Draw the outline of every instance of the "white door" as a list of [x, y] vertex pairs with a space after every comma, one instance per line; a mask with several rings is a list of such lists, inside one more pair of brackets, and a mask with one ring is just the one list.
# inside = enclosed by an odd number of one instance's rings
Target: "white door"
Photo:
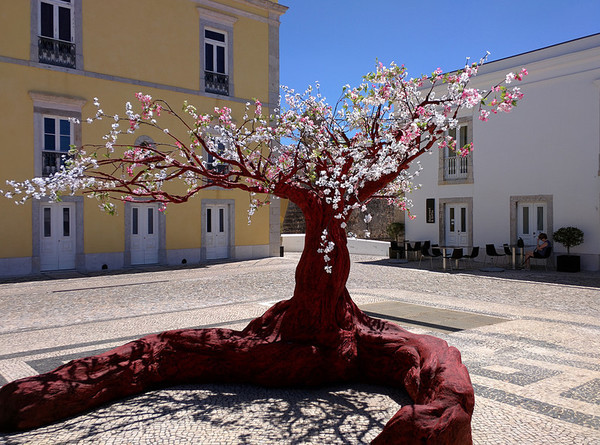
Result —
[[131, 255], [131, 264], [153, 264], [158, 263], [158, 204], [134, 204], [131, 208], [131, 231], [130, 235]]
[[536, 245], [538, 234], [547, 232], [547, 209], [545, 203], [519, 203], [517, 207], [518, 221], [517, 236], [523, 239], [525, 246], [531, 246]]
[[206, 254], [206, 259], [221, 259], [229, 257], [229, 226], [228, 209], [226, 205], [211, 205], [206, 207], [205, 211], [206, 225], [206, 236], [205, 240]]
[[52, 204], [41, 204], [40, 269], [45, 270], [75, 269], [76, 246], [75, 225], [75, 203], [52, 203]]
[[446, 244], [450, 246], [468, 246], [468, 228], [469, 220], [468, 222], [467, 204], [447, 204], [446, 209], [445, 226]]

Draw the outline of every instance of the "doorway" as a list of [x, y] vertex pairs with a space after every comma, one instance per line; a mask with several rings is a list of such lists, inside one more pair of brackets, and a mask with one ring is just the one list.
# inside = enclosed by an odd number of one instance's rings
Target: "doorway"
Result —
[[228, 205], [207, 205], [204, 210], [205, 226], [205, 237], [206, 259], [224, 259], [229, 257], [229, 250], [230, 246], [229, 239], [229, 218]]
[[129, 233], [130, 241], [131, 265], [150, 264], [155, 264], [159, 262], [159, 241], [158, 218], [158, 205], [153, 203], [147, 204], [131, 204], [130, 221], [130, 229]]
[[468, 231], [469, 224], [468, 213], [468, 206], [465, 204], [447, 204], [446, 207], [445, 230], [445, 244], [453, 246], [468, 246], [469, 242]]
[[76, 265], [76, 207], [75, 203], [62, 202], [64, 203], [45, 203], [40, 206], [40, 270], [55, 270], [74, 269]]
[[525, 245], [531, 246], [536, 244], [538, 235], [541, 233], [548, 233], [548, 228], [547, 207], [545, 203], [518, 203], [517, 208], [517, 237], [523, 239]]

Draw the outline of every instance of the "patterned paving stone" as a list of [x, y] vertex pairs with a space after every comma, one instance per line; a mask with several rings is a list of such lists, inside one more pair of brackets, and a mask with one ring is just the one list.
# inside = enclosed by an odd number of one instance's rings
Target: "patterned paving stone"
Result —
[[600, 405], [600, 379], [595, 379], [591, 381], [565, 392], [561, 393], [561, 396], [567, 397], [588, 402], [593, 403]]
[[[436, 335], [460, 350], [475, 387], [476, 405], [472, 423], [474, 444], [600, 444], [600, 274], [561, 274], [554, 271], [508, 271], [492, 274], [476, 270], [447, 273], [415, 268], [414, 264], [400, 265], [378, 257], [354, 256], [348, 288], [356, 303], [365, 308], [389, 308], [397, 323], [417, 333]], [[83, 276], [79, 274], [53, 274], [36, 281], [13, 280], [0, 285], [0, 383], [47, 370], [71, 359], [103, 351], [147, 334], [175, 328], [221, 326], [239, 329], [278, 300], [291, 297], [297, 253], [285, 257], [166, 270], [157, 267], [106, 276]], [[110, 404], [93, 412], [33, 431], [0, 436], [0, 444], [194, 444], [369, 443], [402, 404], [411, 403], [404, 394], [391, 393], [387, 388], [352, 386], [303, 390], [201, 385], [161, 389]]]

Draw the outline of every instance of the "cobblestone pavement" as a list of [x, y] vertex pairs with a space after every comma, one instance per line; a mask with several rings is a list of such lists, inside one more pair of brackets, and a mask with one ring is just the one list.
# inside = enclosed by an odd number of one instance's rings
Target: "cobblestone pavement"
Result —
[[[414, 332], [435, 334], [460, 350], [475, 388], [476, 405], [472, 423], [474, 444], [600, 444], [600, 273], [566, 274], [543, 270], [490, 272], [464, 270], [450, 273], [416, 268], [415, 263], [401, 264], [377, 257], [354, 256], [348, 287], [353, 298], [364, 309], [412, 307], [411, 316], [390, 318]], [[283, 257], [169, 270], [149, 268], [109, 275], [86, 276], [75, 273], [44, 275], [33, 281], [16, 280], [0, 283], [0, 384], [51, 369], [74, 358], [95, 354], [146, 334], [174, 328], [219, 326], [241, 328], [277, 300], [292, 296], [293, 274], [299, 255], [290, 253]], [[198, 385], [165, 388], [122, 400], [77, 417], [28, 432], [0, 436], [0, 444], [170, 444], [366, 443], [373, 439], [402, 404], [411, 403], [407, 396], [383, 387], [368, 385], [346, 385], [316, 389], [270, 389], [238, 385]], [[478, 327], [466, 326], [474, 316], [490, 321]]]

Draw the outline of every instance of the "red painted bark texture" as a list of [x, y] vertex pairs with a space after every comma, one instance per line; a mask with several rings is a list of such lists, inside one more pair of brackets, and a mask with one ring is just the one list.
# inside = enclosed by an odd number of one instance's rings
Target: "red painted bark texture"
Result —
[[48, 373], [11, 382], [0, 389], [0, 430], [7, 431], [33, 428], [78, 414], [110, 401], [163, 385], [194, 382], [229, 382], [257, 384], [267, 386], [313, 386], [331, 383], [365, 381], [406, 389], [414, 404], [402, 407], [373, 442], [377, 444], [472, 444], [470, 423], [474, 405], [474, 393], [467, 370], [461, 362], [460, 353], [444, 341], [430, 336], [412, 334], [394, 324], [371, 318], [362, 313], [350, 298], [345, 286], [350, 268], [344, 229], [337, 229], [329, 235], [337, 245], [331, 255], [332, 274], [325, 273], [323, 256], [317, 252], [324, 220], [307, 217], [307, 233], [304, 251], [296, 272], [296, 287], [292, 299], [278, 303], [241, 331], [222, 329], [178, 330], [145, 337], [97, 356], [75, 360]]

